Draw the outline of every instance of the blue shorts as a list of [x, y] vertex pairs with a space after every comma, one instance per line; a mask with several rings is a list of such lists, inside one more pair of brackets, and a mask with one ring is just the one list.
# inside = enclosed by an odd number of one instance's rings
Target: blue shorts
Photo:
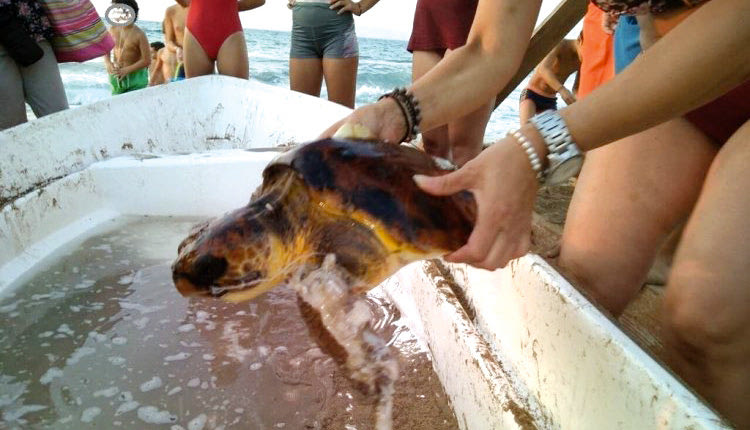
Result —
[[345, 13], [339, 16], [336, 11], [329, 9], [329, 5], [324, 3], [297, 3], [293, 9], [293, 22], [290, 57], [295, 58], [352, 58], [358, 56], [358, 43], [352, 13]]
[[637, 20], [634, 16], [621, 15], [616, 27], [613, 44], [614, 46], [614, 55], [615, 73], [619, 73], [627, 67], [642, 51], [640, 43], [640, 29]]

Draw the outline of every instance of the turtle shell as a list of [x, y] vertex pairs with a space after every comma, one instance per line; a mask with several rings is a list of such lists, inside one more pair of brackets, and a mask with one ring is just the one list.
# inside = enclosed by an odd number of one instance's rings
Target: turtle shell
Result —
[[412, 179], [415, 174], [434, 176], [449, 173], [431, 157], [423, 152], [411, 147], [380, 142], [342, 139], [322, 139], [296, 148], [278, 157], [264, 171], [264, 187], [274, 183], [279, 174], [291, 168], [309, 189], [339, 205], [343, 213], [359, 212], [386, 229], [391, 236], [420, 250], [428, 252], [438, 250], [446, 252], [458, 249], [467, 242], [475, 221], [476, 207], [472, 194], [465, 191], [449, 196], [435, 196], [422, 191]]

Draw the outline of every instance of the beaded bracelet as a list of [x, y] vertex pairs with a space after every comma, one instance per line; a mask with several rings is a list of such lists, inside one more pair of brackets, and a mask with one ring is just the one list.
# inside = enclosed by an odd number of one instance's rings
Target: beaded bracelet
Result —
[[543, 176], [542, 165], [540, 158], [530, 142], [519, 130], [515, 130], [507, 133], [508, 136], [511, 136], [516, 139], [519, 144], [524, 151], [526, 153], [532, 168], [536, 174], [537, 181], [541, 181]]
[[406, 122], [406, 129], [404, 137], [400, 140], [408, 142], [415, 138], [420, 132], [419, 125], [421, 121], [421, 112], [418, 101], [413, 94], [403, 87], [401, 87], [380, 96], [378, 100], [385, 98], [392, 98], [397, 104], [401, 110]]

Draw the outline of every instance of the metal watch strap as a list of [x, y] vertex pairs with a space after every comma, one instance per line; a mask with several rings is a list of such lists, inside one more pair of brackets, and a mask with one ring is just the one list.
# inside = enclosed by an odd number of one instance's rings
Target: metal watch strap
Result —
[[548, 159], [548, 166], [544, 173], [543, 178], [545, 181], [550, 171], [555, 169], [561, 163], [568, 159], [581, 156], [581, 151], [573, 141], [572, 137], [564, 120], [557, 111], [551, 110], [547, 110], [532, 117], [530, 121], [537, 129], [543, 138], [548, 150], [547, 161]]

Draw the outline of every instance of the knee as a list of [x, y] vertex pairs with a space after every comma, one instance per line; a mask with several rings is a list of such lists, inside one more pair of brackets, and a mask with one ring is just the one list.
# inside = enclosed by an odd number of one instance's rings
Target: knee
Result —
[[641, 283], [633, 280], [626, 275], [626, 271], [618, 270], [612, 267], [607, 260], [602, 258], [601, 253], [583, 250], [573, 250], [562, 245], [558, 261], [558, 265], [563, 272], [576, 286], [584, 291], [590, 299], [607, 310], [616, 317], [621, 314], [641, 287]]
[[707, 362], [713, 354], [725, 356], [739, 350], [735, 347], [746, 342], [750, 317], [743, 300], [733, 294], [733, 289], [718, 277], [711, 275], [711, 271], [686, 264], [674, 268], [670, 277], [664, 299], [663, 312], [663, 323], [664, 339], [668, 346], [683, 359], [695, 365]]

